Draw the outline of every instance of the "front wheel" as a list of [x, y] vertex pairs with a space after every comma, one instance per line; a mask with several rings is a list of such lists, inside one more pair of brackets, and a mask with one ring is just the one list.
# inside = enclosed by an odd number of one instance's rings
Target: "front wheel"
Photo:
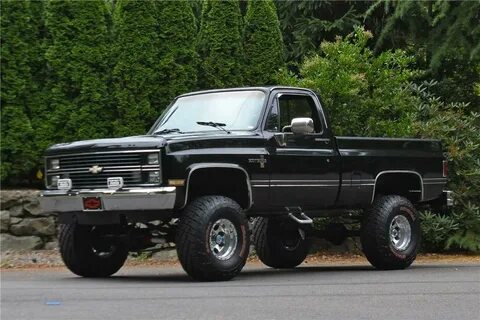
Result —
[[219, 281], [228, 280], [236, 276], [241, 270], [245, 264], [248, 256], [250, 243], [247, 220], [239, 205], [231, 199], [223, 196], [204, 196], [196, 199], [187, 206], [181, 216], [176, 235], [176, 246], [179, 259], [183, 268], [193, 279], [205, 281]]
[[107, 277], [117, 272], [123, 265], [128, 255], [128, 250], [126, 245], [114, 236], [117, 233], [116, 226], [101, 226], [81, 225], [73, 223], [74, 224], [61, 224], [59, 228], [59, 245], [61, 256], [67, 268], [75, 274], [84, 277]]
[[421, 235], [420, 224], [417, 212], [409, 200], [403, 197], [394, 195], [380, 197], [375, 200], [370, 211], [366, 215], [362, 223], [361, 234], [361, 240], [363, 251], [369, 261], [375, 268], [388, 270], [395, 269], [402, 269], [406, 268], [412, 264], [416, 257], [419, 247]]

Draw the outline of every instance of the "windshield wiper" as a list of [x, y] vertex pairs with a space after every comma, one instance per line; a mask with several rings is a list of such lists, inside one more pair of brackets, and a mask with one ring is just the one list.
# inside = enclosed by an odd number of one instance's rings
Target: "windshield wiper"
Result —
[[154, 134], [166, 134], [175, 132], [179, 133], [183, 133], [179, 130], [181, 129], [175, 128], [168, 128], [170, 129], [165, 129], [159, 130], [154, 132]]
[[210, 126], [226, 132], [227, 133], [229, 134], [232, 133], [224, 128], [223, 127], [227, 125], [225, 123], [213, 122], [204, 122], [200, 121], [195, 123], [206, 126]]

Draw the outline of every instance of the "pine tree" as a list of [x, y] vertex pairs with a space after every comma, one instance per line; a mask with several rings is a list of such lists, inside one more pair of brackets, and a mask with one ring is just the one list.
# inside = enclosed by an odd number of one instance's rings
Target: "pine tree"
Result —
[[106, 3], [102, 0], [85, 1], [87, 2], [68, 0], [70, 1], [50, 1], [46, 9], [45, 22], [51, 37], [50, 43], [47, 49], [46, 57], [51, 70], [52, 83], [49, 94], [50, 106], [50, 126], [53, 130], [55, 142], [103, 137], [107, 136], [111, 131], [110, 127], [112, 113], [109, 107], [108, 85], [109, 59], [109, 39], [106, 21]]
[[155, 15], [156, 9], [155, 2], [151, 0], [140, 1], [128, 0], [121, 0], [116, 3], [114, 15], [115, 43], [115, 49], [116, 64], [113, 71], [114, 91], [117, 112], [114, 133], [119, 136], [145, 133], [159, 113], [161, 106], [154, 98], [161, 89], [158, 72], [158, 64], [160, 41], [157, 31], [158, 27]]
[[[164, 2], [157, 2], [159, 36], [162, 41], [159, 47], [158, 75], [161, 86], [156, 94], [155, 105], [164, 108], [173, 98], [179, 94], [191, 91], [196, 87], [197, 78], [196, 75], [198, 59], [195, 47], [195, 41], [197, 32], [195, 19], [191, 5], [186, 1], [166, 1]], [[161, 111], [157, 109], [157, 114]]]
[[1, 28], [1, 81], [2, 85], [1, 96], [1, 170], [0, 177], [2, 181], [9, 177], [18, 179], [28, 173], [35, 159], [32, 142], [34, 136], [30, 120], [27, 115], [28, 111], [28, 97], [31, 84], [31, 69], [29, 65], [30, 51], [29, 43], [32, 36], [32, 30], [29, 24], [28, 3], [24, 1], [2, 1]]
[[199, 71], [199, 84], [201, 88], [216, 88], [238, 86], [242, 85], [243, 54], [241, 34], [241, 16], [239, 4], [238, 0], [205, 0], [203, 4], [198, 46], [201, 61]]
[[249, 0], [245, 20], [244, 46], [245, 54], [247, 58], [245, 70], [245, 84], [256, 85], [273, 84], [275, 75], [278, 70], [284, 66], [284, 52], [283, 41], [278, 19], [276, 9], [272, 0]]

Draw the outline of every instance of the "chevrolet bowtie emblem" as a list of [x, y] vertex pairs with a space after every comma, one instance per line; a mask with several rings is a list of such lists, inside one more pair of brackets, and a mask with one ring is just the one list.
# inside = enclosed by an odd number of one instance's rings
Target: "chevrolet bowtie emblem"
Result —
[[102, 172], [103, 169], [104, 168], [97, 165], [95, 165], [91, 167], [88, 170], [89, 172], [93, 174], [97, 174], [101, 172]]

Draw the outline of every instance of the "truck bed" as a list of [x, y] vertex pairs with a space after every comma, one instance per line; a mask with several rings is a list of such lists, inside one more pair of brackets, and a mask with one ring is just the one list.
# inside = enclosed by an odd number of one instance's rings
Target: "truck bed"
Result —
[[419, 188], [411, 191], [421, 193], [421, 201], [427, 201], [440, 197], [447, 180], [443, 176], [443, 157], [441, 141], [432, 139], [388, 138], [360, 137], [340, 137], [335, 138], [341, 159], [341, 167], [342, 187], [339, 198], [338, 204], [350, 203], [353, 198], [357, 204], [371, 202], [375, 191], [375, 183], [379, 177], [390, 172], [399, 172], [411, 173], [418, 176]]

